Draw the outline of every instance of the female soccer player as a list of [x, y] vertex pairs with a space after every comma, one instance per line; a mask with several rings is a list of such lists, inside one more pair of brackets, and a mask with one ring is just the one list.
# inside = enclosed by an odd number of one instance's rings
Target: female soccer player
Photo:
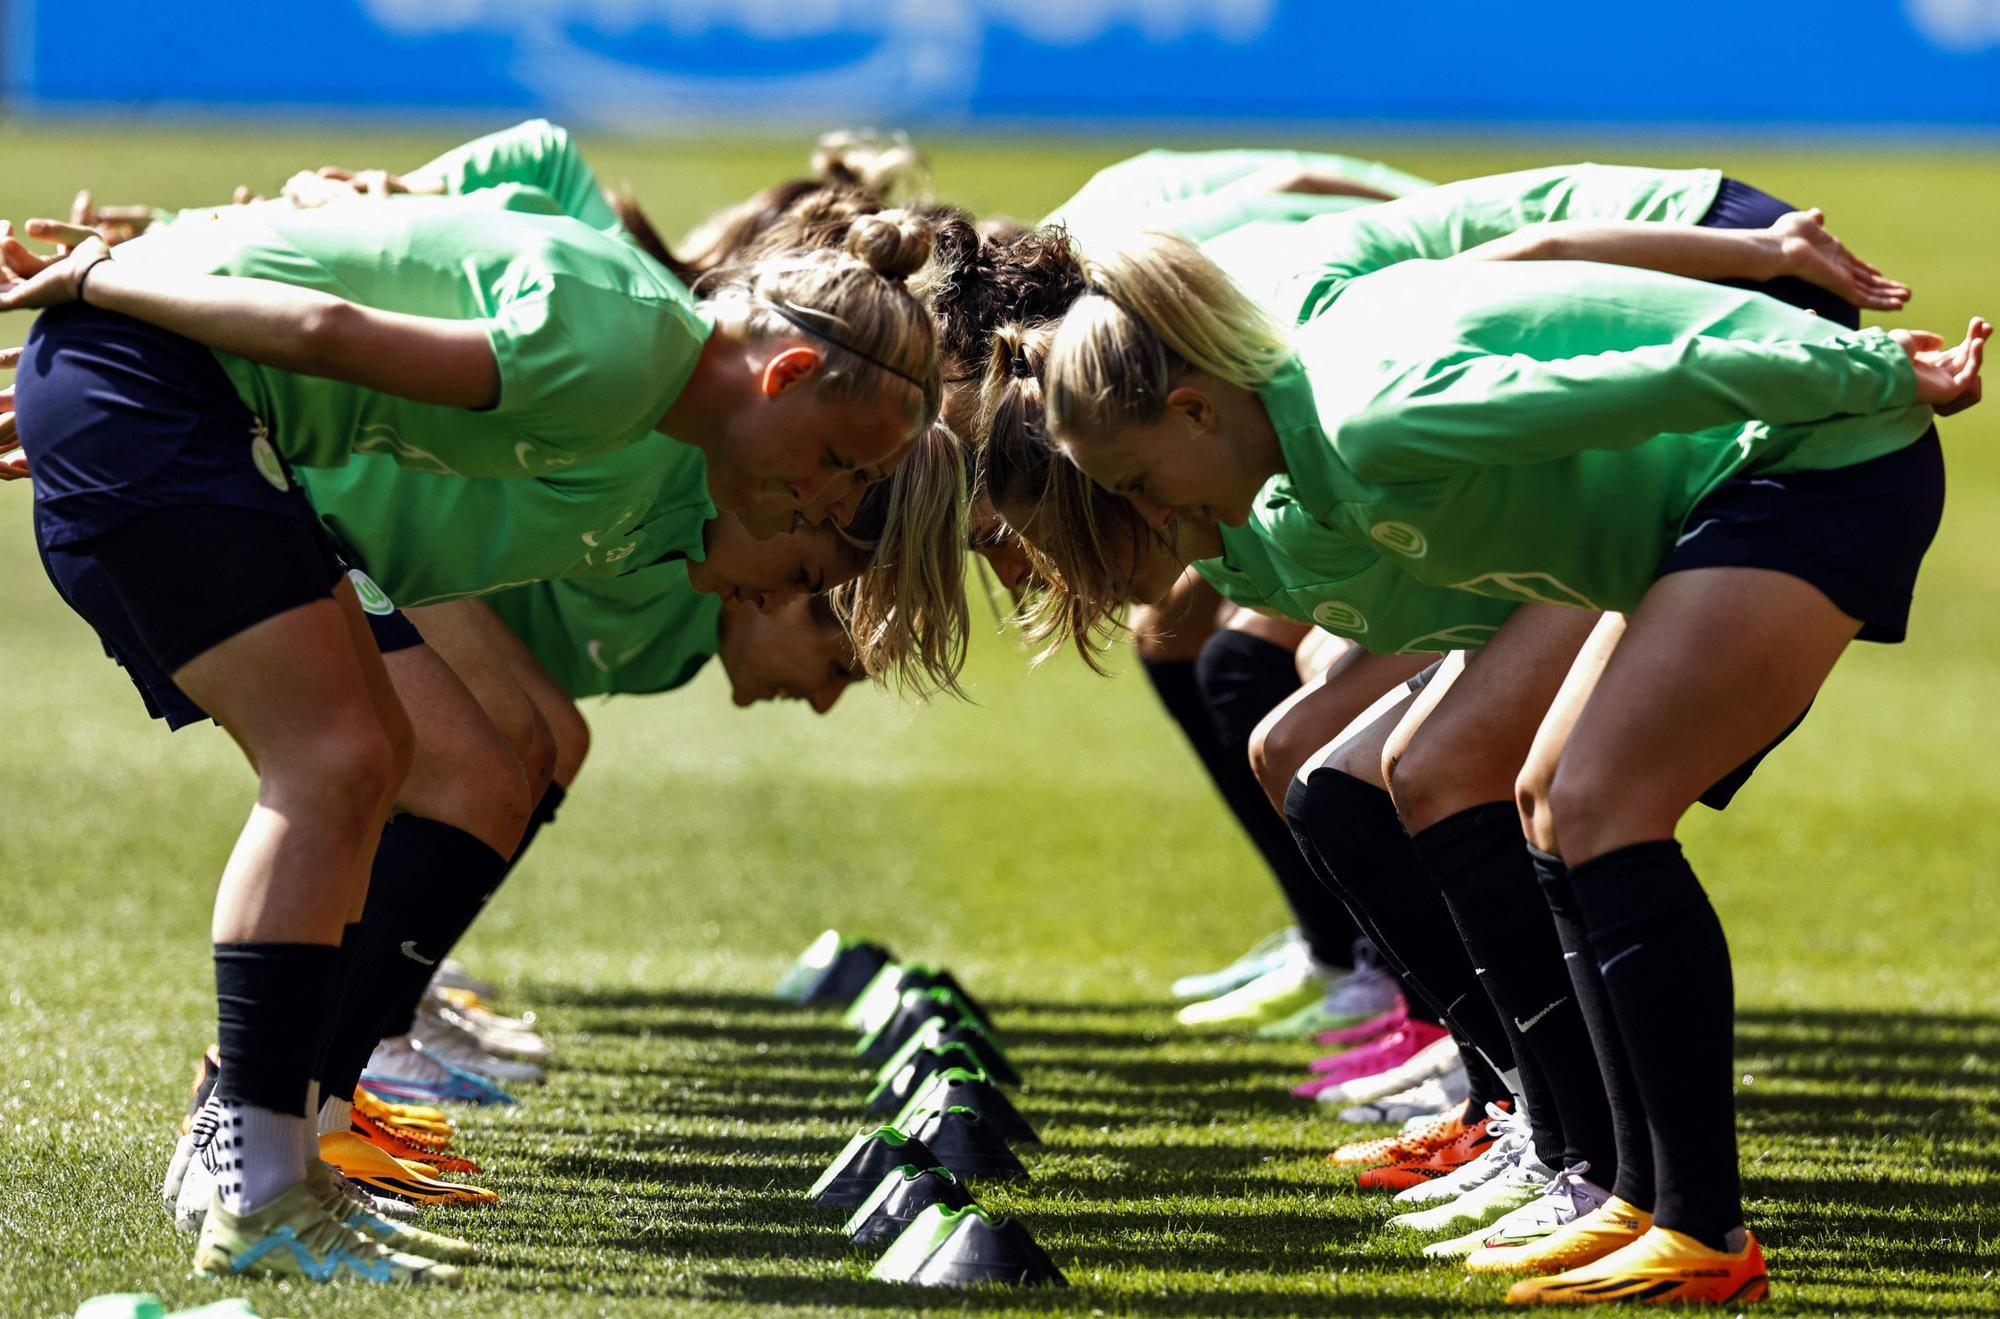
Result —
[[[1976, 319], [1955, 349], [1931, 334], [1843, 330], [1770, 300], [1667, 277], [1578, 265], [1411, 261], [1345, 285], [1290, 341], [1212, 264], [1184, 243], [1159, 236], [1087, 264], [1094, 288], [1070, 312], [1052, 350], [1048, 374], [1050, 429], [1091, 477], [1160, 523], [1178, 515], [1241, 523], [1266, 480], [1285, 473], [1313, 516], [1422, 582], [1502, 598], [1627, 612], [1632, 622], [1562, 747], [1545, 808], [1604, 976], [1607, 1009], [1646, 1105], [1659, 1182], [1653, 1229], [1592, 1267], [1516, 1288], [1517, 1299], [1755, 1300], [1765, 1289], [1762, 1260], [1737, 1203], [1728, 1066], [1731, 1013], [1726, 945], [1672, 834], [1696, 796], [1795, 721], [1851, 639], [1901, 640], [1914, 575], [1941, 512], [1941, 462], [1930, 415], [1973, 403], [1988, 323]], [[1827, 511], [1846, 499], [1870, 500], [1872, 533], [1865, 548], [1828, 533]], [[1670, 1005], [1654, 988], [1670, 978], [1680, 990]]]
[[52, 307], [33, 330], [16, 390], [21, 442], [35, 474], [38, 539], [49, 556], [84, 555], [102, 564], [154, 661], [240, 741], [260, 776], [260, 801], [225, 874], [216, 923], [224, 1139], [242, 1155], [205, 1223], [196, 1261], [205, 1270], [395, 1281], [452, 1276], [425, 1260], [390, 1256], [341, 1227], [305, 1177], [306, 1091], [321, 1005], [328, 1001], [335, 941], [365, 882], [370, 852], [408, 761], [408, 727], [365, 632], [353, 593], [327, 562], [289, 468], [339, 464], [355, 451], [381, 451], [428, 471], [526, 477], [642, 441], [658, 426], [704, 450], [716, 504], [733, 509], [774, 488], [803, 505], [872, 466], [890, 463], [934, 417], [939, 390], [930, 317], [900, 283], [928, 255], [928, 228], [886, 220], [855, 232], [852, 252], [767, 261], [702, 306], [627, 247], [570, 220], [439, 202], [226, 220], [110, 252], [95, 235], [48, 221], [29, 232], [75, 246], [30, 274], [12, 248], [0, 309]]

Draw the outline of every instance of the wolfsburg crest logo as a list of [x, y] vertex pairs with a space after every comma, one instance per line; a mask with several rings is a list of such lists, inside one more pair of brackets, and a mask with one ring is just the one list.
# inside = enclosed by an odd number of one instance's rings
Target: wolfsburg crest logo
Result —
[[1398, 521], [1386, 521], [1373, 525], [1370, 529], [1370, 536], [1380, 544], [1397, 553], [1414, 558], [1424, 557], [1428, 549], [1427, 541], [1421, 532], [1409, 523]]
[[1353, 605], [1340, 601], [1326, 601], [1314, 606], [1311, 615], [1315, 623], [1323, 629], [1356, 635], [1365, 634], [1369, 627], [1368, 619]]

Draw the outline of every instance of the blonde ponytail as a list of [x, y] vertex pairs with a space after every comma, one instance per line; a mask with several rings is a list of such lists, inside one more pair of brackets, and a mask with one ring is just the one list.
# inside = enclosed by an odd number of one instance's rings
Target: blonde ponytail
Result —
[[869, 491], [846, 534], [852, 543], [873, 551], [860, 577], [830, 593], [835, 610], [853, 640], [858, 660], [871, 676], [886, 677], [900, 690], [926, 695], [941, 691], [962, 694], [958, 685], [969, 638], [969, 613], [965, 599], [966, 523], [966, 469], [962, 445], [941, 422], [928, 428], [884, 483]]
[[1051, 434], [1064, 443], [1098, 437], [1160, 420], [1175, 380], [1192, 370], [1253, 390], [1268, 382], [1290, 353], [1280, 328], [1211, 261], [1192, 244], [1176, 236], [1154, 232], [1139, 235], [1118, 246], [1086, 254], [1082, 267], [1088, 290], [1067, 313], [1050, 349], [1047, 371], [1047, 411]]

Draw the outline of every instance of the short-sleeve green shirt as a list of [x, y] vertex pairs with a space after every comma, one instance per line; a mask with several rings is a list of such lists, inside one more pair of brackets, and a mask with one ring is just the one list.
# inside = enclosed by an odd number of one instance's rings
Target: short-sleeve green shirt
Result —
[[1193, 565], [1226, 598], [1346, 637], [1375, 654], [1437, 653], [1482, 647], [1518, 604], [1434, 586], [1416, 580], [1368, 546], [1360, 546], [1320, 523], [1295, 500], [1288, 477], [1278, 476], [1264, 486], [1245, 527], [1222, 526], [1223, 555]]
[[1298, 501], [1321, 523], [1425, 582], [1500, 598], [1624, 611], [1636, 606], [1699, 500], [1730, 476], [1842, 467], [1893, 452], [1920, 437], [1931, 423], [1930, 409], [1915, 403], [1915, 374], [1903, 350], [1881, 330], [1850, 331], [1759, 294], [1654, 273], [1588, 263], [1407, 261], [1355, 281], [1294, 337], [1296, 358], [1264, 391]]
[[1382, 163], [1328, 153], [1241, 149], [1193, 152], [1152, 150], [1104, 168], [1044, 221], [1066, 226], [1076, 239], [1086, 244], [1106, 242], [1137, 229], [1164, 229], [1199, 242], [1248, 223], [1290, 224], [1313, 216], [1341, 213], [1378, 203], [1377, 199], [1342, 195], [1323, 195], [1249, 188], [1256, 176], [1314, 171], [1333, 173], [1399, 198], [1432, 187], [1431, 182]]
[[1285, 323], [1307, 320], [1337, 297], [1348, 281], [1408, 260], [1446, 258], [1540, 222], [1594, 219], [1698, 224], [1714, 202], [1722, 176], [1714, 169], [1666, 170], [1582, 163], [1466, 179], [1394, 201], [1288, 224], [1252, 223], [1203, 242], [1203, 249], [1249, 294]]
[[386, 456], [361, 455], [339, 468], [296, 468], [294, 473], [324, 524], [398, 605], [425, 605], [548, 580], [605, 577], [644, 569], [667, 559], [703, 559], [702, 527], [715, 511], [707, 493], [702, 452], [655, 433], [614, 453], [540, 476], [523, 479], [443, 477], [408, 470]]
[[657, 693], [686, 684], [719, 648], [720, 600], [715, 596], [698, 593], [689, 585], [685, 562], [655, 565], [624, 576], [603, 579], [553, 581], [499, 593], [487, 602], [571, 696]]
[[411, 469], [438, 474], [501, 477], [537, 476], [631, 445], [650, 434], [689, 378], [712, 326], [687, 289], [631, 246], [574, 219], [459, 198], [404, 198], [392, 204], [298, 210], [273, 206], [226, 208], [176, 223], [121, 248], [120, 260], [157, 262], [182, 270], [264, 278], [321, 290], [378, 309], [480, 323], [493, 347], [502, 387], [495, 407], [477, 411], [418, 403], [333, 380], [284, 371], [226, 353], [216, 353], [245, 404], [269, 425], [277, 450], [296, 466], [335, 468], [354, 454], [385, 454]]
[[437, 184], [448, 194], [458, 195], [507, 184], [527, 185], [550, 195], [563, 212], [604, 233], [623, 239], [624, 227], [605, 198], [598, 179], [583, 158], [567, 130], [545, 119], [533, 119], [453, 148], [405, 176], [410, 185]]

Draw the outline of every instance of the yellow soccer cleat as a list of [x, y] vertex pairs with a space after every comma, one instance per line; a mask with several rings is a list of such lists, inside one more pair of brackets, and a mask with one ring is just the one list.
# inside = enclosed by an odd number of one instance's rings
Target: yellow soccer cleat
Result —
[[350, 1180], [372, 1192], [420, 1204], [468, 1204], [497, 1202], [497, 1193], [482, 1188], [442, 1180], [430, 1165], [397, 1159], [350, 1132], [326, 1133], [320, 1137], [321, 1159]]
[[1634, 1242], [1592, 1263], [1551, 1277], [1527, 1279], [1514, 1283], [1506, 1299], [1513, 1304], [1592, 1304], [1608, 1302], [1655, 1304], [1747, 1304], [1762, 1300], [1769, 1291], [1764, 1261], [1754, 1236], [1743, 1230], [1743, 1245], [1736, 1251], [1717, 1251], [1682, 1233], [1656, 1225]]
[[1586, 1266], [1636, 1241], [1652, 1227], [1652, 1215], [1614, 1196], [1599, 1208], [1572, 1221], [1538, 1241], [1522, 1245], [1475, 1250], [1466, 1260], [1466, 1268], [1473, 1273], [1548, 1275]]
[[439, 1139], [448, 1146], [456, 1128], [447, 1113], [434, 1107], [391, 1102], [362, 1087], [357, 1087], [353, 1103], [354, 1112], [364, 1116], [381, 1125], [395, 1129], [407, 1139], [411, 1139], [410, 1132], [422, 1133], [424, 1139]]

